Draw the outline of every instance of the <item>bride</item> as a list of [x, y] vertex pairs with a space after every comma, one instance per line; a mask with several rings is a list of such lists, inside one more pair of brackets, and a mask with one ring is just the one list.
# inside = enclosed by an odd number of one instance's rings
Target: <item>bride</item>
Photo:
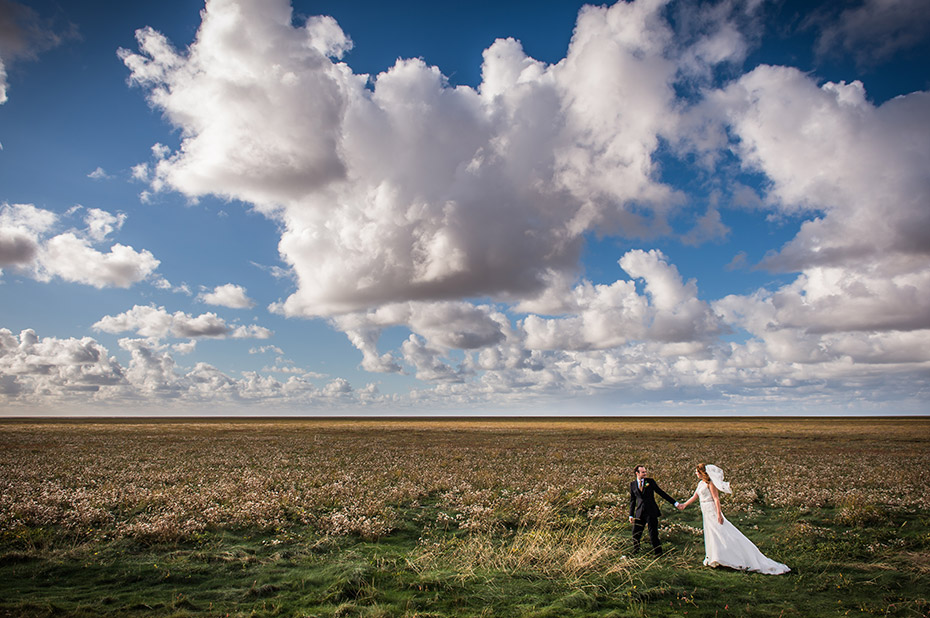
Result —
[[700, 480], [693, 496], [678, 508], [682, 510], [699, 498], [702, 512], [705, 544], [705, 554], [704, 565], [714, 567], [723, 566], [741, 570], [755, 571], [767, 574], [782, 574], [790, 571], [789, 567], [766, 557], [757, 547], [723, 516], [720, 505], [719, 491], [731, 493], [729, 483], [723, 480], [723, 471], [714, 465], [697, 464], [696, 474]]

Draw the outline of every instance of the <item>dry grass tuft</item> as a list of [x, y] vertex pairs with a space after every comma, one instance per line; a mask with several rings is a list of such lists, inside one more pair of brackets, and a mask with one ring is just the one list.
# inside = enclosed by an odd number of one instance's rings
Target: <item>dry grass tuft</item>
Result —
[[443, 541], [422, 541], [411, 561], [414, 568], [420, 571], [451, 567], [464, 578], [473, 577], [483, 572], [503, 571], [514, 572], [530, 572], [548, 577], [573, 579], [595, 573], [623, 573], [632, 567], [632, 562], [623, 555], [630, 552], [630, 542], [622, 535], [623, 531], [610, 527], [582, 524], [559, 528], [540, 527], [522, 528], [505, 537], [489, 533], [474, 534]]
[[878, 523], [883, 521], [887, 521], [889, 513], [887, 509], [869, 500], [865, 497], [860, 495], [849, 495], [840, 502], [839, 509], [836, 516], [836, 520], [843, 525], [862, 527]]

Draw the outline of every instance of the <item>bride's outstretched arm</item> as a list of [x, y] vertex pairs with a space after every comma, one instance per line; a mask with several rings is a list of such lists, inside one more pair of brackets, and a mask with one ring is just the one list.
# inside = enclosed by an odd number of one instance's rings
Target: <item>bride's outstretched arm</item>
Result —
[[682, 510], [694, 502], [698, 497], [697, 491], [695, 491], [695, 493], [684, 503], [679, 505], [679, 510]]
[[716, 511], [718, 524], [723, 524], [724, 519], [722, 513], [719, 496], [719, 492], [712, 482], [709, 485], [709, 487], [713, 498]]

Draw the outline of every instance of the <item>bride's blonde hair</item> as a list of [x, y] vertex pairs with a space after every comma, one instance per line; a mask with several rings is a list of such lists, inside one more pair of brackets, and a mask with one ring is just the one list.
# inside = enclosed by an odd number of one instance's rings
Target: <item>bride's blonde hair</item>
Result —
[[706, 483], [709, 488], [713, 483], [708, 474], [704, 463], [699, 463], [696, 467], [699, 478]]

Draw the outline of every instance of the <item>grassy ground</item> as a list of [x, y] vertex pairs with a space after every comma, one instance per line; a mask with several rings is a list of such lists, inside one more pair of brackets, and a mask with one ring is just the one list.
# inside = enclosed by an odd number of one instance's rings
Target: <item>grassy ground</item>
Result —
[[[0, 423], [0, 616], [834, 616], [865, 613], [901, 616], [930, 616], [929, 421], [745, 422], [725, 427], [704, 422], [602, 423], [275, 423]], [[661, 533], [667, 553], [659, 559], [631, 556], [624, 490], [633, 464], [643, 460], [666, 489], [682, 499], [693, 486], [684, 452], [723, 464], [736, 489], [723, 504], [728, 517], [769, 556], [790, 565], [792, 573], [776, 577], [704, 568], [699, 509], [666, 512]], [[655, 439], [647, 450], [630, 446], [629, 431], [648, 431]], [[803, 464], [790, 479], [791, 461]]]

